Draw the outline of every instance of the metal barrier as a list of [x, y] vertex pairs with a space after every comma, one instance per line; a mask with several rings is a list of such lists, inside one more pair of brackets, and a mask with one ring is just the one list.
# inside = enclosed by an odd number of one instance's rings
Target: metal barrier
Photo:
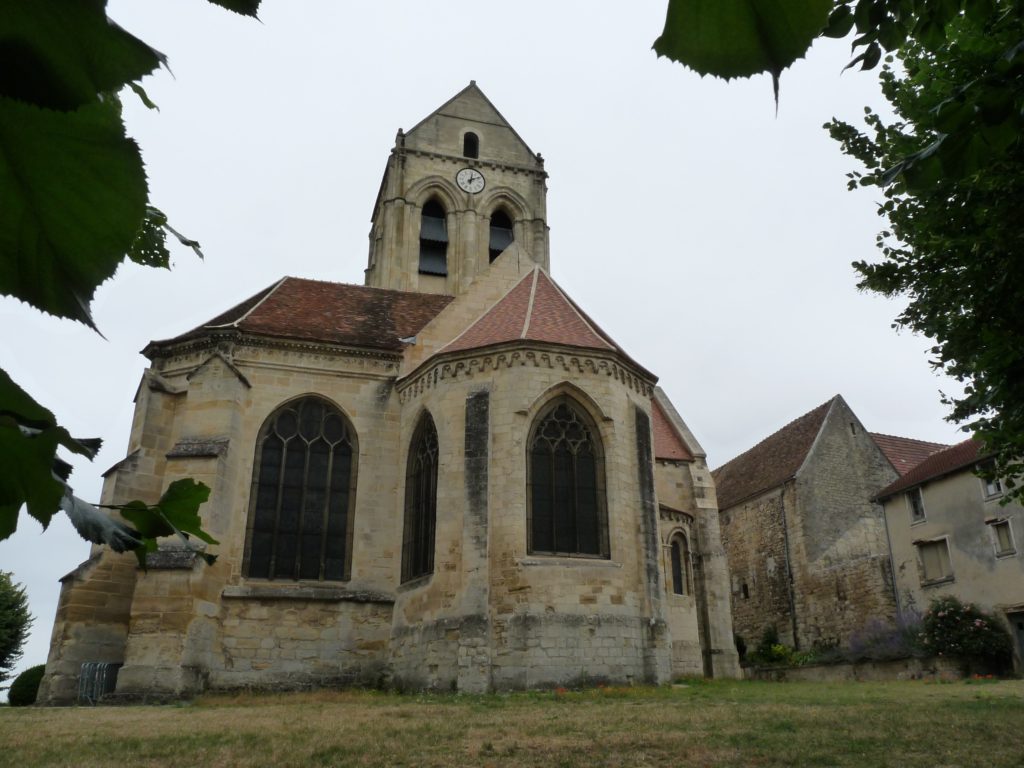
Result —
[[123, 667], [121, 663], [101, 662], [87, 662], [82, 664], [80, 674], [78, 690], [78, 704], [96, 705], [104, 694], [111, 693], [115, 690], [119, 668]]

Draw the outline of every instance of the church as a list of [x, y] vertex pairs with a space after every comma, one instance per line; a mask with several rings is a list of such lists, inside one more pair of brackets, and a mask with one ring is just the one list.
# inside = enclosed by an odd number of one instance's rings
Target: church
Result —
[[713, 480], [700, 446], [649, 370], [629, 356], [551, 277], [544, 164], [473, 82], [412, 129], [398, 132], [373, 208], [365, 286], [286, 277], [193, 330], [146, 346], [147, 368], [138, 389], [128, 455], [105, 474], [104, 504], [157, 498], [173, 480], [192, 477], [213, 489], [201, 512], [205, 529], [218, 540], [214, 565], [168, 540], [140, 571], [134, 556], [94, 547], [89, 558], [63, 580], [40, 702], [71, 703], [84, 691], [127, 699], [159, 700], [240, 688], [280, 689], [352, 684], [474, 692], [595, 683], [663, 683], [679, 676], [737, 677], [740, 670], [733, 642], [729, 582]]

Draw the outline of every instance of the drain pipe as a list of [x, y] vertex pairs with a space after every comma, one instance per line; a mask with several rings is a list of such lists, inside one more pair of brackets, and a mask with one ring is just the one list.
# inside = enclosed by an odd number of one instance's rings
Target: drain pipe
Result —
[[[792, 567], [792, 561], [788, 531], [788, 524], [786, 519], [784, 497], [786, 486], [785, 482], [780, 492], [780, 501], [786, 558], [786, 567], [788, 583], [788, 593], [790, 608], [794, 650], [800, 650], [800, 644], [798, 636], [798, 629], [794, 587], [794, 579]], [[795, 483], [795, 478], [790, 480]]]

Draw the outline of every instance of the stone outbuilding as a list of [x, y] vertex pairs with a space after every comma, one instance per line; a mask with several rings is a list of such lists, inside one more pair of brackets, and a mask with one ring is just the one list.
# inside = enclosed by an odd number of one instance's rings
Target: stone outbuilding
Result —
[[1017, 667], [1020, 671], [1024, 654], [1024, 508], [1017, 502], [1003, 504], [1005, 488], [1000, 479], [984, 480], [974, 473], [987, 459], [979, 440], [971, 439], [935, 453], [876, 494], [884, 512], [892, 554], [898, 611], [909, 621], [920, 615], [934, 598], [949, 595], [995, 612], [1004, 619], [1015, 639]]
[[874, 619], [885, 620], [896, 617], [889, 553], [881, 507], [871, 499], [875, 493], [942, 445], [909, 439], [868, 433], [843, 398], [837, 395], [714, 471], [719, 503], [722, 537], [729, 561], [734, 629], [750, 647], [774, 624], [782, 642], [799, 649], [847, 644], [850, 634]]
[[219, 541], [213, 566], [168, 541], [140, 572], [133, 557], [95, 547], [90, 558], [64, 580], [40, 700], [56, 703], [74, 701], [85, 662], [118, 669], [115, 696], [161, 698], [243, 687], [276, 688], [361, 683], [466, 691], [561, 685], [579, 681], [664, 682], [677, 675], [737, 676], [727, 571], [712, 480], [703, 451], [650, 372], [631, 357], [577, 305], [549, 274], [545, 167], [473, 82], [412, 130], [398, 133], [373, 210], [365, 287], [287, 277], [190, 332], [148, 345], [127, 457], [106, 474], [103, 502], [153, 501], [177, 478], [196, 478], [213, 490], [201, 511], [205, 528]]

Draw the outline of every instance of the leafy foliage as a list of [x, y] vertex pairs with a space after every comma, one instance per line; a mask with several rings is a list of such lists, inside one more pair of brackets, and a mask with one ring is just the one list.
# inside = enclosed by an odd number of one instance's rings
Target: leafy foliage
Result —
[[963, 16], [950, 23], [951, 39], [934, 50], [918, 42], [906, 42], [895, 63], [886, 64], [881, 73], [883, 91], [898, 119], [887, 125], [877, 113], [866, 109], [867, 133], [835, 119], [827, 127], [848, 155], [860, 161], [867, 170], [850, 174], [849, 187], [877, 187], [884, 197], [878, 211], [889, 223], [876, 240], [883, 257], [879, 263], [856, 262], [861, 288], [892, 296], [907, 296], [910, 302], [895, 323], [934, 339], [932, 365], [965, 384], [964, 396], [946, 398], [952, 407], [951, 418], [977, 434], [995, 459], [991, 474], [1001, 477], [1010, 490], [1003, 501], [1023, 496], [1019, 481], [1024, 469], [1024, 312], [1024, 175], [1024, 15], [1008, 0], [996, 3], [990, 17]]
[[954, 597], [948, 596], [934, 599], [922, 619], [920, 638], [921, 644], [933, 654], [958, 658], [969, 671], [1001, 672], [1009, 669], [1012, 662], [1012, 639], [1006, 628], [992, 615], [971, 604], [965, 604]]
[[894, 622], [877, 619], [873, 619], [851, 634], [847, 648], [841, 656], [845, 660], [854, 662], [867, 661], [883, 661], [919, 657], [927, 655], [927, 649], [920, 644], [921, 621], [919, 617], [914, 616]]
[[30, 706], [36, 702], [41, 681], [45, 671], [45, 665], [36, 665], [25, 670], [14, 679], [8, 693], [8, 701], [11, 707]]
[[23, 586], [17, 585], [13, 582], [10, 573], [0, 571], [0, 682], [6, 680], [22, 654], [22, 647], [28, 635], [33, 619], [29, 612], [27, 597]]
[[[153, 108], [139, 81], [166, 62], [165, 56], [118, 26], [106, 15], [106, 0], [36, 0], [8, 5], [0, 16], [0, 211], [0, 293], [18, 298], [47, 313], [95, 326], [89, 308], [96, 288], [114, 273], [125, 257], [145, 266], [168, 267], [167, 232], [200, 254], [198, 244], [170, 227], [164, 214], [150, 203], [141, 154], [135, 142], [126, 136], [118, 94], [127, 87]], [[89, 506], [74, 498], [66, 484], [70, 468], [55, 456], [59, 445], [92, 459], [99, 441], [77, 440], [58, 424], [55, 417], [0, 370], [0, 529], [0, 541], [14, 533], [22, 505], [45, 528], [61, 503], [88, 518]], [[172, 512], [155, 512], [155, 528], [203, 537], [196, 511], [198, 494], [193, 488], [187, 503], [163, 499], [154, 507], [133, 501], [135, 514], [140, 519], [167, 503]], [[210, 0], [234, 12], [255, 17], [260, 0]], [[121, 529], [119, 541], [136, 541]], [[144, 537], [145, 548], [156, 547], [151, 537]]]

